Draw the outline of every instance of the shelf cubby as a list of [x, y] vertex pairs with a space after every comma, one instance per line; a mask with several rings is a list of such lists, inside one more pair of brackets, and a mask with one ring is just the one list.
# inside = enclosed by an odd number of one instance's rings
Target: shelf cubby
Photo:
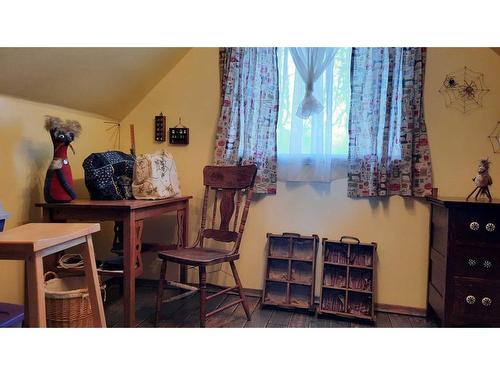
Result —
[[324, 249], [324, 261], [332, 263], [341, 264], [348, 264], [348, 244], [342, 243], [330, 242], [326, 242]]
[[287, 283], [277, 282], [268, 280], [266, 283], [266, 289], [264, 294], [263, 303], [271, 305], [279, 305], [287, 303]]
[[375, 321], [374, 306], [375, 279], [376, 243], [361, 243], [358, 239], [351, 237], [342, 237], [338, 242], [324, 238], [322, 242], [322, 259], [323, 267], [320, 303], [317, 313], [335, 315], [347, 318], [360, 318]]
[[289, 258], [290, 252], [291, 238], [275, 237], [269, 237], [269, 243], [268, 254], [270, 257], [285, 258]]
[[288, 270], [289, 268], [289, 264], [288, 260], [270, 259], [268, 263], [267, 275], [267, 279], [277, 281], [287, 281], [289, 278]]
[[295, 282], [311, 285], [313, 281], [314, 275], [312, 271], [312, 263], [303, 261], [291, 260], [291, 270], [290, 281]]
[[348, 286], [350, 289], [366, 291], [372, 292], [372, 285], [373, 281], [372, 274], [372, 269], [364, 269], [350, 268], [349, 277], [349, 284]]
[[314, 250], [314, 244], [315, 238], [294, 238], [292, 242], [293, 243], [292, 250], [292, 259], [311, 261], [315, 253]]
[[331, 265], [325, 264], [325, 269], [323, 275], [323, 285], [325, 286], [337, 288], [347, 288], [347, 268], [345, 267], [335, 265]]
[[346, 313], [346, 291], [342, 290], [332, 289], [328, 289], [323, 291], [323, 295], [321, 301], [320, 310], [325, 311], [337, 312]]
[[371, 245], [353, 244], [351, 247], [349, 259], [349, 264], [354, 266], [369, 267], [373, 267], [373, 246]]
[[372, 294], [360, 293], [353, 291], [349, 292], [346, 312], [356, 317], [366, 318], [371, 319], [373, 312], [373, 303], [372, 298]]
[[290, 305], [300, 308], [310, 308], [310, 302], [312, 298], [312, 289], [308, 286], [294, 284], [290, 284]]
[[314, 311], [314, 290], [316, 257], [319, 241], [318, 235], [308, 236], [303, 236], [294, 233], [270, 234], [269, 232], [266, 250], [267, 259], [266, 268], [266, 273], [263, 291], [263, 306], [275, 306], [283, 308], [293, 308], [306, 309], [310, 311]]

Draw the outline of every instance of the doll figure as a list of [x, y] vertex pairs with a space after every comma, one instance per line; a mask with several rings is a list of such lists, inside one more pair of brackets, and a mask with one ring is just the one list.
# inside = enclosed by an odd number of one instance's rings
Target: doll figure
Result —
[[69, 202], [76, 198], [76, 194], [74, 188], [71, 170], [67, 157], [67, 150], [69, 146], [73, 150], [71, 143], [81, 132], [81, 125], [76, 121], [69, 120], [63, 121], [59, 118], [47, 116], [45, 127], [50, 134], [54, 149], [53, 158], [46, 175], [44, 190], [44, 195], [45, 201], [49, 203], [60, 202]]
[[488, 198], [489, 202], [493, 201], [489, 190], [489, 186], [492, 185], [492, 179], [489, 173], [490, 160], [486, 159], [481, 159], [480, 162], [477, 175], [473, 179], [476, 186], [474, 190], [467, 196], [466, 201], [476, 192], [474, 199], [477, 201], [479, 196], [480, 197], [484, 195]]

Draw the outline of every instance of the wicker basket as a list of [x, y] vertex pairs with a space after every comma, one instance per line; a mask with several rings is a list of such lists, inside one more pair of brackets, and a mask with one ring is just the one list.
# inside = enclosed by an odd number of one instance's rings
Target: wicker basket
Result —
[[[60, 278], [53, 272], [47, 272], [45, 275], [45, 287], [46, 317], [47, 327], [58, 327], [60, 328], [67, 327], [77, 328], [94, 327], [90, 300], [85, 277], [81, 276], [75, 276]], [[101, 283], [101, 291], [104, 295], [105, 300], [105, 285]]]

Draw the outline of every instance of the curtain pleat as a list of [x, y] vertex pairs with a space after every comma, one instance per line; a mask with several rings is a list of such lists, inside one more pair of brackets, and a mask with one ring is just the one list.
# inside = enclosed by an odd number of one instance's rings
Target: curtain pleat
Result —
[[276, 194], [276, 131], [278, 115], [278, 76], [276, 48], [220, 48], [221, 97], [221, 108], [216, 137], [215, 164], [220, 165], [257, 164], [258, 170], [255, 185], [256, 193]]
[[348, 197], [363, 197], [396, 195], [420, 197], [430, 195], [432, 191], [432, 168], [427, 133], [423, 113], [423, 90], [426, 55], [426, 48], [354, 48], [352, 54], [351, 73], [351, 103], [349, 124]]

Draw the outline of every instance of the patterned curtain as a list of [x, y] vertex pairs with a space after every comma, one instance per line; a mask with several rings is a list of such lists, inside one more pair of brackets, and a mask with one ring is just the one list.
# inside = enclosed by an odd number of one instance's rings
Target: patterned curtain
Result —
[[397, 195], [419, 197], [430, 195], [433, 185], [430, 153], [423, 111], [423, 89], [426, 53], [425, 48], [354, 48], [352, 55], [351, 100], [349, 129], [348, 197], [361, 197]]
[[215, 161], [216, 165], [257, 164], [258, 170], [254, 190], [258, 193], [276, 194], [276, 131], [278, 115], [278, 84], [277, 53], [276, 48], [220, 48], [221, 106], [216, 138]]

